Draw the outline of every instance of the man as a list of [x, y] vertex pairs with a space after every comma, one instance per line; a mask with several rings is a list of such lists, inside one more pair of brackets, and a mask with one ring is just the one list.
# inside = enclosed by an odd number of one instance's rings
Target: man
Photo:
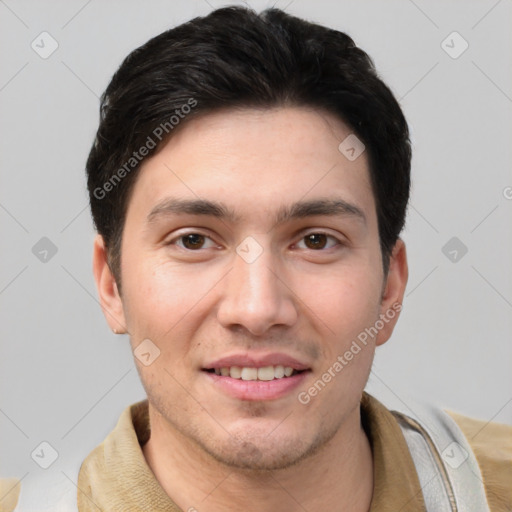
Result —
[[[415, 466], [411, 437], [405, 437], [397, 418], [364, 391], [376, 347], [389, 339], [400, 312], [408, 275], [405, 246], [399, 235], [404, 223], [410, 183], [410, 149], [407, 124], [395, 99], [376, 74], [369, 57], [346, 35], [272, 10], [260, 14], [234, 7], [216, 11], [158, 36], [131, 54], [116, 73], [103, 98], [101, 124], [87, 164], [92, 213], [98, 232], [94, 250], [94, 274], [106, 319], [114, 332], [129, 333], [135, 360], [148, 400], [126, 410], [114, 432], [83, 463], [78, 480], [80, 510], [232, 510], [423, 510], [426, 505], [444, 507], [428, 495], [441, 492]], [[446, 495], [463, 510], [481, 510], [482, 475], [490, 509], [504, 510], [512, 504], [506, 478], [512, 466], [499, 456], [490, 457], [486, 438], [512, 430], [493, 424], [472, 439], [483, 423], [453, 415], [473, 445], [479, 463], [464, 484], [472, 491], [458, 496], [456, 477], [446, 477]], [[473, 450], [452, 432], [441, 447], [468, 453]], [[435, 420], [423, 415], [426, 430]]]
[[249, 10], [232, 7], [218, 10], [157, 36], [126, 58], [102, 97], [100, 126], [87, 163], [91, 208], [98, 234], [94, 247], [94, 274], [107, 323], [116, 334], [128, 333], [147, 399], [126, 409], [113, 432], [83, 462], [78, 477], [78, 510], [217, 511], [238, 510], [335, 511], [511, 510], [511, 428], [426, 408], [393, 413], [364, 391], [376, 347], [389, 340], [400, 313], [408, 275], [406, 248], [399, 235], [404, 225], [409, 194], [411, 154], [406, 120], [389, 89], [378, 77], [369, 57], [345, 34], [300, 20], [274, 8], [257, 15]]

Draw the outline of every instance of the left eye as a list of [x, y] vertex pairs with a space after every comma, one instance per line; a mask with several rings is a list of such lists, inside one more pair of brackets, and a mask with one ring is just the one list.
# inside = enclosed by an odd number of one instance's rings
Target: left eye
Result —
[[[339, 244], [338, 240], [332, 236], [328, 235], [324, 233], [310, 233], [302, 238], [298, 245], [303, 242], [305, 243], [307, 249], [319, 250], [333, 247]], [[331, 244], [329, 246], [329, 240], [331, 240]], [[299, 248], [304, 248], [303, 246]]]

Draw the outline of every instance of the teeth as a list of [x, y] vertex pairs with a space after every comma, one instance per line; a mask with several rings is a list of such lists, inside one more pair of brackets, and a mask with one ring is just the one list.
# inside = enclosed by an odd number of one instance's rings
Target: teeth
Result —
[[[239, 367], [234, 366], [229, 368], [230, 376], [231, 378], [240, 379], [241, 379], [241, 375], [242, 369]], [[222, 368], [221, 371], [222, 373]]]
[[231, 378], [249, 381], [259, 380], [262, 381], [270, 381], [274, 379], [279, 379], [285, 377], [289, 377], [293, 374], [294, 369], [290, 367], [283, 367], [281, 364], [276, 366], [269, 366], [257, 368], [251, 367], [238, 367], [236, 366], [219, 368], [215, 368], [215, 375], [230, 376]]
[[258, 369], [254, 368], [243, 367], [241, 371], [241, 379], [244, 380], [257, 380], [258, 376]]
[[257, 370], [257, 376], [258, 380], [268, 381], [273, 380], [275, 376], [274, 367], [272, 366], [268, 366], [266, 367], [262, 367]]
[[285, 373], [284, 367], [280, 365], [279, 365], [274, 368], [274, 374], [275, 378], [280, 378], [284, 377]]

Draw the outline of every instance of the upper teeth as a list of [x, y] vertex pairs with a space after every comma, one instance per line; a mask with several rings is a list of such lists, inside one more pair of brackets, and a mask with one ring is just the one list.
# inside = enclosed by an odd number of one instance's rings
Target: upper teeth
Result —
[[292, 375], [294, 369], [290, 367], [284, 367], [280, 365], [275, 366], [267, 366], [258, 368], [250, 367], [238, 367], [236, 366], [219, 368], [215, 368], [215, 374], [248, 381], [251, 380], [258, 380], [269, 381], [274, 379], [283, 378], [284, 376], [288, 377]]

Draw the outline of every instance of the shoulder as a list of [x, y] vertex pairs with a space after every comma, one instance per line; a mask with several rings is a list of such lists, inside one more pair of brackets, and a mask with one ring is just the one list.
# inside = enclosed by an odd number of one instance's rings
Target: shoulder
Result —
[[18, 502], [20, 491], [20, 480], [16, 478], [0, 478], [0, 512], [10, 512], [14, 511], [16, 506]]
[[64, 458], [55, 462], [52, 466], [45, 469], [39, 468], [30, 469], [20, 478], [0, 478], [0, 512], [70, 512], [77, 511], [77, 489], [76, 484], [80, 462], [80, 457], [75, 457], [74, 459]]
[[0, 484], [0, 493], [5, 491], [7, 495], [0, 495], [0, 512], [69, 512], [76, 511], [76, 486], [65, 472], [61, 471], [59, 473], [55, 472], [51, 474], [29, 474], [21, 479], [4, 479]]
[[450, 410], [446, 410], [447, 414], [454, 420], [463, 433], [474, 453], [481, 470], [488, 502], [491, 512], [503, 512], [512, 510], [512, 426], [493, 422], [488, 422], [465, 416]]

